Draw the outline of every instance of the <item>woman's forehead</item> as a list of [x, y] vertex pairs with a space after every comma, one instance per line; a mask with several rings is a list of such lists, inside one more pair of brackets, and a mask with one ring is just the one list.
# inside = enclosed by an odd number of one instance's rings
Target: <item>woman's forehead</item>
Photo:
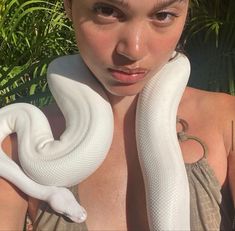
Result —
[[[165, 4], [169, 4], [177, 2], [186, 2], [186, 0], [147, 0], [143, 1], [140, 1], [145, 3], [148, 2], [154, 3], [156, 4], [160, 4], [164, 3]], [[111, 2], [119, 4], [128, 4], [130, 2], [136, 3], [139, 1], [137, 0], [107, 0], [107, 2]]]
[[163, 8], [174, 4], [183, 3], [181, 4], [187, 3], [190, 1], [188, 0], [74, 0], [73, 2], [87, 3], [91, 3], [100, 2], [109, 3], [113, 4], [127, 8], [131, 8], [137, 6], [149, 6], [149, 7], [153, 6], [156, 8]]

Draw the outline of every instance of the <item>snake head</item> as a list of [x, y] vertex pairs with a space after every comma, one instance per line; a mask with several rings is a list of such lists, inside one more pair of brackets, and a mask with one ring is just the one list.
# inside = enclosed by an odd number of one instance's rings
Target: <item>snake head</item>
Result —
[[78, 223], [82, 223], [86, 220], [87, 216], [86, 210], [78, 203], [71, 191], [66, 188], [58, 187], [54, 187], [49, 196], [48, 197], [47, 201], [50, 205], [53, 210], [67, 217], [74, 222]]

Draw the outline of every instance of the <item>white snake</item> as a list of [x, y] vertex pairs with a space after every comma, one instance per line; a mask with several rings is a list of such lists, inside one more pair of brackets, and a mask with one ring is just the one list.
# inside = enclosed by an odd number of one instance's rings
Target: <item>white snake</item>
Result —
[[[48, 121], [42, 112], [34, 106], [22, 103], [6, 106], [0, 110], [0, 145], [7, 135], [17, 132], [19, 159], [24, 171], [3, 152], [0, 147], [0, 176], [11, 182], [27, 194], [38, 199], [47, 201], [54, 210], [67, 216], [75, 222], [83, 222], [86, 218], [86, 211], [78, 204], [70, 191], [65, 188], [79, 183], [90, 175], [101, 165], [109, 150], [112, 141], [113, 129], [113, 118], [112, 109], [102, 88], [84, 64], [79, 55], [61, 57], [52, 62], [48, 69], [48, 82], [51, 90], [66, 120], [66, 129], [59, 140], [54, 140]], [[189, 193], [187, 177], [176, 133], [176, 116], [178, 105], [189, 77], [190, 67], [188, 60], [184, 55], [180, 54], [165, 65], [160, 72], [149, 81], [140, 94], [138, 101], [136, 123], [137, 143], [138, 153], [145, 183], [148, 217], [151, 230], [190, 230], [189, 207]]]

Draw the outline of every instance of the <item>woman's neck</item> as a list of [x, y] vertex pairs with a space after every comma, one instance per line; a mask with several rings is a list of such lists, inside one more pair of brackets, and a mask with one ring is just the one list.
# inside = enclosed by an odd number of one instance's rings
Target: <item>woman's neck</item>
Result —
[[133, 115], [135, 115], [138, 96], [139, 95], [129, 96], [120, 96], [112, 95], [111, 93], [107, 93], [110, 103], [112, 107], [115, 120], [122, 121], [124, 120], [126, 116]]

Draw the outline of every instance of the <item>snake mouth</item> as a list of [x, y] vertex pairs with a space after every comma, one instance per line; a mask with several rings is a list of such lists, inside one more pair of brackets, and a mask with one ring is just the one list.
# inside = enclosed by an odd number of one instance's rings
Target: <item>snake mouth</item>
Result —
[[69, 222], [81, 223], [85, 221], [86, 220], [86, 216], [84, 215], [80, 217], [71, 216], [65, 213], [63, 213], [63, 216], [66, 221]]
[[87, 216], [88, 215], [84, 214], [83, 215], [79, 217], [69, 216], [69, 219], [73, 221], [73, 222], [80, 223], [84, 222], [86, 220]]
[[82, 212], [80, 212], [80, 214], [76, 216], [68, 214], [69, 213], [63, 212], [62, 214], [64, 217], [64, 219], [70, 222], [71, 222], [71, 221], [76, 223], [80, 223], [84, 222], [87, 218], [87, 213], [85, 209], [83, 208], [82, 207]]

